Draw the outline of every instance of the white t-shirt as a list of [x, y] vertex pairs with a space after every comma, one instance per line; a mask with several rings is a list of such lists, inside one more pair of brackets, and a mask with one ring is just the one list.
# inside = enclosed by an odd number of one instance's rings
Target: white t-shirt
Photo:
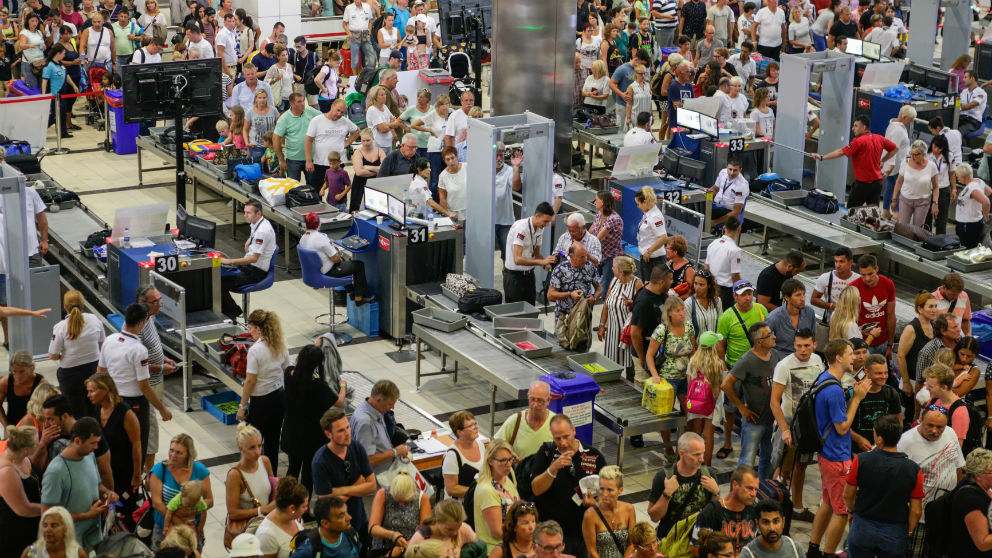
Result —
[[754, 19], [757, 26], [758, 40], [758, 45], [766, 47], [778, 47], [782, 45], [782, 26], [786, 24], [786, 19], [785, 10], [782, 8], [775, 9], [774, 13], [767, 7], [762, 7], [757, 13]]
[[374, 144], [379, 147], [385, 149], [389, 149], [392, 145], [393, 133], [391, 129], [385, 132], [380, 132], [377, 127], [379, 124], [387, 124], [393, 120], [392, 113], [389, 112], [387, 107], [383, 106], [383, 109], [379, 109], [373, 105], [368, 107], [367, 112], [367, 123], [369, 128], [373, 130], [373, 136]]
[[707, 248], [706, 265], [711, 272], [717, 285], [731, 287], [733, 283], [732, 274], [741, 274], [741, 250], [733, 239], [725, 235], [713, 243]]
[[726, 96], [725, 101], [729, 109], [730, 118], [736, 120], [746, 118], [746, 112], [749, 105], [748, 99], [741, 93], [736, 98], [729, 95]]
[[743, 64], [741, 60], [741, 53], [733, 54], [728, 61], [733, 65], [738, 75], [743, 81], [746, 86], [751, 78], [755, 76], [757, 72], [756, 65], [753, 59], [749, 58]]
[[147, 51], [147, 47], [142, 47], [133, 53], [132, 62], [134, 64], [146, 64], [161, 63], [162, 59], [161, 54], [152, 54]]
[[908, 133], [906, 126], [894, 119], [889, 122], [885, 132], [885, 138], [896, 144], [897, 148], [896, 154], [885, 162], [881, 168], [883, 175], [898, 174], [897, 162], [906, 160], [909, 156], [910, 143]]
[[428, 144], [427, 149], [428, 153], [439, 152], [444, 148], [444, 139], [446, 123], [446, 119], [440, 116], [435, 110], [432, 110], [422, 117], [423, 126], [432, 131], [432, 135], [428, 138]]
[[196, 58], [199, 59], [213, 58], [216, 56], [213, 47], [206, 39], [201, 36], [201, 40], [197, 42], [188, 41], [187, 46], [189, 50], [197, 53]]
[[237, 52], [237, 40], [234, 32], [227, 29], [226, 27], [222, 27], [217, 33], [213, 44], [217, 47], [224, 46], [223, 61], [225, 66], [236, 66], [238, 61]]
[[310, 250], [316, 252], [320, 258], [322, 263], [321, 268], [321, 273], [326, 274], [334, 265], [333, 258], [340, 252], [326, 234], [318, 231], [308, 230], [300, 238], [299, 246], [306, 250]]
[[314, 163], [320, 165], [326, 165], [329, 152], [336, 151], [345, 157], [345, 139], [359, 128], [346, 117], [342, 116], [336, 120], [328, 119], [326, 114], [312, 119], [308, 125], [307, 136], [313, 138], [312, 158]]
[[250, 347], [247, 354], [246, 373], [257, 376], [257, 384], [251, 396], [263, 396], [283, 388], [284, 380], [284, 370], [291, 364], [288, 352], [284, 349], [281, 355], [273, 355], [265, 340], [260, 338]]
[[[582, 90], [584, 92], [589, 92], [596, 88], [596, 94], [603, 94], [609, 91], [609, 76], [605, 75], [601, 78], [597, 80], [592, 74], [586, 77]], [[600, 100], [590, 97], [583, 97], [583, 103], [592, 106], [606, 106], [608, 98]]]
[[[40, 252], [40, 244], [37, 232], [36, 215], [46, 212], [46, 207], [38, 192], [33, 188], [29, 187], [25, 189], [26, 196], [25, 197], [27, 239], [27, 255], [30, 257]], [[0, 213], [4, 212], [4, 205], [3, 198], [0, 196]], [[0, 228], [0, 236], [5, 236], [5, 231]]]
[[900, 196], [911, 200], [929, 198], [932, 191], [932, 179], [937, 173], [936, 165], [931, 161], [927, 160], [926, 166], [922, 169], [914, 169], [910, 164], [909, 160], [905, 160], [902, 164], [900, 170], [900, 174], [903, 178], [902, 186], [900, 192]]
[[963, 188], [959, 188], [956, 209], [956, 221], [966, 223], [972, 223], [982, 220], [982, 215], [981, 206], [979, 202], [971, 197], [972, 192], [976, 190], [984, 192], [984, 184], [981, 180], [975, 179]]
[[655, 139], [652, 133], [645, 130], [637, 126], [634, 126], [625, 134], [623, 142], [624, 147], [632, 146], [636, 146], [654, 143]]
[[[655, 242], [660, 237], [667, 234], [664, 217], [659, 208], [655, 205], [645, 213], [640, 221], [638, 226], [637, 241], [638, 248], [641, 254], [644, 254]], [[664, 253], [657, 250], [652, 254], [652, 257], [658, 257]]]
[[721, 10], [717, 5], [713, 5], [707, 12], [707, 19], [711, 21], [715, 29], [715, 38], [724, 42], [724, 44], [728, 44], [728, 22], [736, 21], [731, 7], [725, 5]]
[[275, 232], [271, 224], [264, 216], [260, 220], [250, 227], [251, 233], [247, 255], [255, 253], [259, 254], [259, 259], [253, 265], [267, 272], [272, 258], [277, 250], [277, 245]]
[[105, 331], [98, 317], [90, 313], [83, 312], [82, 315], [84, 322], [82, 330], [74, 340], [67, 337], [68, 318], [59, 322], [54, 326], [52, 339], [48, 350], [49, 354], [60, 355], [59, 368], [68, 368], [99, 361], [100, 357], [100, 347], [105, 339]]
[[467, 140], [467, 124], [469, 117], [462, 108], [452, 111], [449, 115], [445, 131], [445, 136], [452, 136], [455, 145]]
[[438, 179], [438, 189], [446, 191], [446, 201], [449, 211], [457, 213], [460, 220], [465, 219], [466, 208], [467, 166], [465, 163], [461, 163], [461, 167], [457, 173], [452, 174], [446, 168], [440, 172]]
[[751, 111], [750, 118], [755, 121], [758, 135], [768, 138], [773, 138], [775, 129], [775, 113], [771, 109], [766, 107], [768, 111], [764, 112], [756, 108]]
[[431, 193], [428, 184], [424, 178], [415, 174], [408, 189], [408, 194], [410, 201], [414, 206], [427, 205], [427, 200], [431, 199]]
[[980, 122], [982, 121], [987, 101], [987, 96], [983, 88], [977, 87], [973, 90], [965, 89], [961, 91], [961, 106], [965, 105], [978, 100], [978, 105], [970, 109], [961, 111], [961, 114], [969, 116]]
[[533, 257], [535, 248], [539, 248], [542, 243], [544, 229], [534, 227], [531, 216], [514, 222], [509, 231], [506, 244], [507, 245], [505, 267], [508, 269], [516, 271], [527, 271], [532, 270], [534, 266], [524, 265], [515, 264], [514, 247], [518, 246], [522, 247], [522, 256], [528, 258]]
[[945, 127], [939, 133], [947, 139], [952, 168], [955, 167], [962, 162], [962, 136], [959, 131]]
[[865, 40], [879, 44], [882, 56], [887, 57], [891, 56], [894, 49], [900, 45], [898, 34], [894, 28], [876, 27], [867, 33], [864, 39]]
[[[473, 467], [480, 471], [484, 459], [485, 451], [485, 445], [480, 439], [476, 439], [476, 443], [479, 449], [480, 457], [478, 460], [474, 461], [467, 458], [455, 444], [450, 447], [461, 457], [462, 463]], [[442, 464], [442, 475], [453, 475], [457, 476], [459, 472], [458, 460], [454, 452], [450, 451], [445, 453]], [[451, 498], [451, 497], [445, 489], [445, 498]]]
[[938, 187], [942, 189], [949, 187], [950, 183], [949, 170], [953, 168], [947, 160], [942, 156], [936, 158], [932, 152], [927, 155], [928, 160], [932, 162], [937, 167]]
[[718, 190], [714, 197], [713, 202], [727, 209], [731, 209], [737, 204], [745, 204], [750, 193], [749, 183], [743, 175], [739, 174], [734, 180], [730, 180], [728, 170], [722, 169], [718, 174], [715, 184]]
[[950, 492], [957, 484], [957, 470], [965, 465], [965, 460], [957, 436], [952, 428], [947, 426], [938, 441], [932, 442], [920, 435], [918, 428], [913, 428], [903, 433], [897, 445], [897, 450], [906, 454], [908, 458], [919, 464], [923, 475], [924, 505], [945, 492], [938, 492], [939, 488]]
[[108, 337], [101, 350], [98, 366], [107, 370], [117, 386], [119, 395], [123, 397], [137, 397], [143, 395], [139, 387], [139, 382], [151, 378], [148, 366], [148, 352], [139, 338], [129, 332], [119, 332]]
[[825, 369], [822, 359], [814, 353], [806, 362], [799, 361], [801, 360], [793, 353], [780, 360], [774, 369], [772, 381], [785, 387], [782, 396], [782, 410], [786, 417], [790, 418], [794, 416], [795, 408], [803, 394], [813, 385], [817, 378]]
[[363, 2], [360, 8], [355, 4], [351, 3], [345, 9], [343, 15], [343, 22], [347, 24], [349, 31], [352, 33], [360, 32], [369, 30], [369, 23], [373, 18], [373, 13], [371, 7], [367, 4]]
[[788, 29], [788, 37], [790, 41], [795, 41], [804, 44], [811, 44], [810, 29], [811, 26], [809, 20], [804, 17], [801, 17], [799, 22], [790, 22]]
[[833, 23], [836, 16], [834, 12], [828, 9], [824, 9], [819, 12], [812, 26], [812, 32], [821, 37], [825, 37], [829, 32], [830, 27]]
[[553, 172], [552, 177], [552, 194], [550, 202], [553, 203], [557, 199], [563, 197], [565, 189], [565, 180], [563, 176], [557, 173]]
[[[821, 293], [825, 302], [830, 303], [836, 303], [840, 295], [841, 291], [861, 276], [857, 272], [852, 272], [850, 277], [846, 279], [842, 279], [836, 275], [834, 271], [820, 274], [814, 284], [814, 290]], [[833, 277], [832, 282], [830, 278], [831, 274]]]
[[[256, 533], [260, 545], [260, 549], [263, 555], [275, 555], [279, 558], [289, 558], [292, 552], [291, 545], [292, 537], [267, 517], [266, 517], [258, 527]], [[302, 521], [298, 520], [296, 522], [300, 529], [304, 529]]]

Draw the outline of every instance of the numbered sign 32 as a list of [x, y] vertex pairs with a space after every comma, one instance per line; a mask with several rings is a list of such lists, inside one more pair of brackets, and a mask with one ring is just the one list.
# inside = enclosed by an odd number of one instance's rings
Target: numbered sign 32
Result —
[[660, 192], [660, 195], [664, 201], [675, 204], [680, 204], [682, 197], [682, 190], [668, 190]]
[[163, 273], [176, 272], [179, 268], [179, 263], [177, 255], [167, 255], [165, 256], [160, 256], [155, 258], [154, 264], [156, 272]]
[[424, 243], [428, 241], [428, 232], [426, 227], [419, 227], [417, 228], [412, 228], [408, 230], [409, 244], [417, 244]]

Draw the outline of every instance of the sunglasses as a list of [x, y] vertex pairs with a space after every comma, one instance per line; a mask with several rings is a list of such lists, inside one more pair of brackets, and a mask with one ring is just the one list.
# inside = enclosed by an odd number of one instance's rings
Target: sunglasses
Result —
[[942, 414], [946, 415], [948, 414], [948, 410], [944, 407], [940, 406], [935, 403], [928, 405], [927, 410], [935, 410], [941, 413]]
[[708, 270], [701, 270], [696, 272], [696, 276], [704, 278], [707, 278], [712, 277], [712, 273]]

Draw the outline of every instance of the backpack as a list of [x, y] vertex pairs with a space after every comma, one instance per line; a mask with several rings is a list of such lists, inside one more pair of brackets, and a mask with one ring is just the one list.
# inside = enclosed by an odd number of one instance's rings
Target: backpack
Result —
[[254, 341], [249, 333], [243, 333], [235, 335], [224, 333], [217, 342], [219, 348], [224, 352], [224, 361], [231, 369], [236, 376], [246, 377], [247, 355], [249, 348], [253, 345]]
[[[964, 440], [962, 444], [962, 453], [966, 456], [974, 449], [982, 445], [982, 440], [984, 421], [981, 415], [977, 409], [963, 398], [959, 398], [947, 408], [948, 426], [950, 426], [951, 417], [958, 407], [963, 406], [967, 409], [969, 420], [969, 426]], [[929, 401], [925, 407], [936, 404], [938, 399], [934, 398]]]
[[962, 247], [959, 237], [955, 234], [944, 234], [940, 235], [934, 235], [924, 240], [922, 246], [924, 249], [936, 252], [958, 249]]
[[316, 77], [324, 68], [328, 68], [328, 72], [325, 74], [324, 83], [328, 79], [330, 72], [329, 68], [326, 64], [318, 67], [313, 68], [304, 74], [303, 81], [304, 90], [307, 95], [318, 95], [321, 91], [315, 82]]
[[[300, 544], [305, 540], [309, 540], [311, 544], [313, 558], [322, 558], [324, 547], [322, 540], [317, 527], [300, 530], [291, 540], [290, 545], [291, 553], [295, 553]], [[354, 529], [350, 528], [341, 535], [346, 536], [351, 540], [354, 548], [359, 549], [359, 555], [364, 556], [360, 542]]]
[[533, 493], [532, 484], [533, 480], [545, 470], [543, 469], [537, 471], [535, 467], [537, 452], [526, 457], [515, 465], [514, 470], [514, 475], [516, 479], [519, 498], [528, 501], [533, 501], [536, 495]]
[[485, 306], [497, 304], [501, 304], [503, 300], [503, 296], [501, 292], [495, 289], [481, 288], [477, 288], [468, 291], [459, 298], [457, 312], [464, 314], [474, 314], [482, 312]]
[[661, 72], [656, 72], [652, 74], [649, 87], [650, 88], [650, 92], [653, 98], [658, 99], [662, 98], [662, 91], [661, 89], [663, 84], [664, 78], [666, 74]]
[[839, 211], [839, 204], [836, 196], [832, 192], [828, 192], [818, 189], [816, 189], [809, 192], [803, 201], [803, 205], [808, 209], [816, 213], [823, 214], [831, 214]]
[[286, 207], [289, 208], [312, 205], [319, 204], [321, 200], [317, 192], [309, 186], [303, 185], [294, 188], [286, 192]]
[[380, 68], [376, 67], [366, 67], [361, 70], [355, 81], [355, 91], [365, 96], [368, 94], [373, 86], [378, 83], [379, 74]]
[[477, 486], [477, 481], [474, 479], [468, 487], [466, 492], [463, 497], [462, 504], [466, 513], [466, 518], [465, 522], [475, 531], [474, 502], [474, 493]]
[[689, 382], [686, 400], [686, 410], [694, 414], [703, 415], [709, 415], [715, 410], [715, 399], [710, 384], [703, 374], [697, 371], [697, 375]]
[[780, 176], [776, 173], [764, 173], [749, 181], [749, 189], [751, 193], [760, 193], [764, 191], [776, 181], [780, 180]]
[[943, 558], [949, 556], [948, 551], [951, 533], [955, 531], [952, 522], [952, 507], [954, 495], [959, 491], [971, 487], [982, 490], [975, 485], [970, 483], [962, 483], [926, 504], [924, 514], [926, 528], [924, 532], [923, 549], [923, 556], [930, 558]]
[[[826, 431], [820, 431], [816, 422], [815, 401], [816, 397], [822, 390], [831, 385], [842, 387], [839, 381], [832, 376], [819, 383], [815, 384], [802, 395], [797, 405], [793, 420], [790, 426], [797, 454], [808, 454], [818, 452], [822, 449]], [[828, 425], [828, 430], [833, 425]]]

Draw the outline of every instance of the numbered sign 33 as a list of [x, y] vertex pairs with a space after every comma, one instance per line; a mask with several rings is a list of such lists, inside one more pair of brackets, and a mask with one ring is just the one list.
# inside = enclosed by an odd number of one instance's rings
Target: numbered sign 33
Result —
[[745, 140], [742, 138], [738, 138], [734, 139], [730, 139], [728, 143], [729, 145], [729, 151], [732, 153], [743, 151], [745, 148]]
[[161, 273], [176, 272], [179, 268], [179, 263], [177, 255], [167, 255], [165, 256], [160, 256], [155, 258], [154, 265], [156, 272]]
[[428, 232], [426, 227], [420, 227], [416, 228], [412, 228], [408, 230], [408, 234], [409, 244], [417, 244], [424, 243], [428, 241]]

